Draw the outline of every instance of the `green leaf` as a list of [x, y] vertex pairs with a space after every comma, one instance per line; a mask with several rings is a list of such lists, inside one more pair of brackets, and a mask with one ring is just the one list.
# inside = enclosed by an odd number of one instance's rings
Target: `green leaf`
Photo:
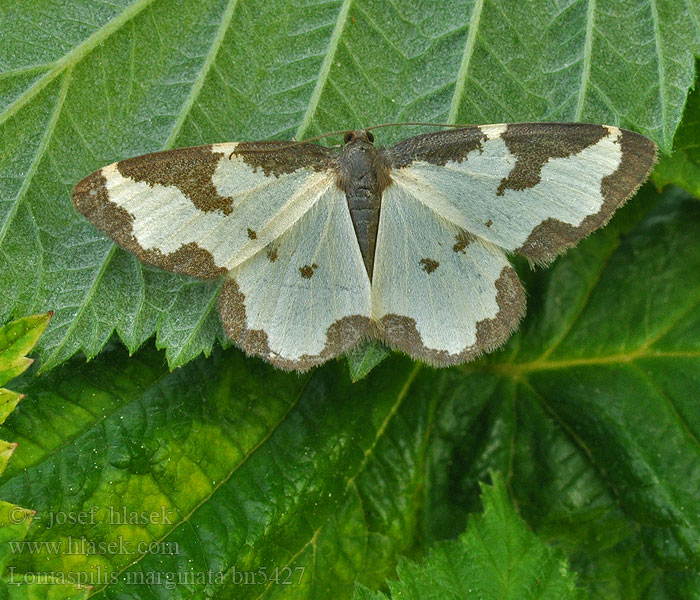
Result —
[[[529, 292], [527, 316], [518, 334], [502, 351], [457, 369], [434, 370], [394, 355], [386, 359], [359, 383], [349, 383], [345, 364], [338, 360], [302, 376], [280, 372], [231, 348], [169, 372], [163, 354], [148, 346], [130, 358], [117, 343], [87, 365], [79, 358], [41, 377], [23, 377], [17, 388], [28, 396], [0, 430], [0, 436], [20, 443], [0, 482], [0, 497], [38, 511], [27, 541], [66, 544], [69, 537], [97, 543], [159, 541], [159, 545], [120, 554], [114, 550], [94, 554], [18, 553], [10, 558], [17, 574], [51, 571], [94, 574], [99, 566], [107, 579], [94, 587], [97, 598], [175, 596], [164, 585], [166, 576], [192, 578], [177, 588], [179, 598], [351, 597], [356, 580], [374, 591], [393, 578], [399, 554], [418, 559], [434, 540], [457, 537], [467, 528], [466, 515], [479, 510], [480, 484], [493, 469], [503, 473], [519, 512], [541, 539], [561, 547], [591, 598], [610, 600], [690, 600], [700, 587], [700, 517], [696, 500], [700, 471], [700, 419], [698, 381], [700, 365], [700, 204], [676, 189], [659, 196], [649, 186], [608, 225], [544, 270], [521, 269]], [[115, 514], [165, 513], [167, 521], [120, 525], [110, 524], [110, 510]], [[56, 515], [90, 515], [90, 523], [57, 522]]]
[[0, 501], [0, 574], [0, 597], [13, 600], [82, 600], [88, 597], [90, 590], [89, 586], [78, 585], [74, 582], [60, 580], [61, 575], [44, 573], [40, 577], [25, 578], [11, 570], [6, 569], [14, 554], [22, 551], [25, 538], [34, 518], [35, 511], [24, 509], [10, 503]]
[[[457, 540], [438, 543], [430, 551], [425, 561], [419, 565], [403, 559], [398, 566], [398, 581], [389, 581], [391, 599], [408, 598], [414, 600], [451, 600], [468, 599], [519, 600], [525, 598], [538, 598], [544, 600], [564, 600], [582, 597], [581, 590], [576, 588], [574, 577], [563, 554], [540, 541], [518, 516], [511, 504], [502, 477], [494, 476], [493, 486], [482, 485], [483, 514], [471, 516], [466, 532]], [[355, 600], [387, 600], [388, 596], [381, 593], [373, 594], [361, 585], [355, 593]]]
[[[116, 160], [164, 148], [222, 141], [302, 137], [329, 130], [399, 120], [421, 120], [482, 123], [530, 120], [579, 120], [623, 125], [649, 135], [668, 152], [693, 76], [693, 53], [700, 54], [700, 12], [697, 3], [673, 0], [579, 1], [558, 6], [548, 2], [457, 0], [424, 4], [342, 0], [307, 7], [292, 0], [209, 0], [175, 3], [164, 0], [122, 0], [106, 3], [70, 0], [57, 6], [29, 0], [6, 0], [0, 7], [3, 34], [0, 59], [0, 270], [12, 276], [0, 279], [0, 318], [55, 309], [54, 318], [40, 345], [45, 371], [80, 351], [92, 359], [116, 331], [132, 353], [155, 333], [171, 367], [180, 366], [224, 339], [214, 303], [219, 286], [164, 273], [146, 266], [116, 247], [74, 211], [69, 197], [72, 186], [89, 172]], [[381, 143], [389, 143], [418, 131], [415, 127], [381, 131]]]
[[[683, 117], [675, 138], [673, 155], [661, 157], [652, 175], [653, 180], [660, 189], [669, 184], [680, 186], [695, 196], [700, 198], [700, 88], [696, 79], [696, 85], [694, 91], [689, 94]], [[700, 72], [696, 62], [696, 72]]]
[[390, 355], [390, 351], [384, 346], [376, 342], [369, 342], [362, 345], [348, 353], [347, 357], [348, 361], [350, 378], [354, 382], [364, 378], [379, 364]]
[[[149, 347], [130, 358], [119, 346], [86, 365], [71, 364], [25, 382], [25, 409], [9, 418], [1, 433], [19, 441], [19, 449], [0, 481], [0, 496], [24, 503], [38, 512], [27, 539], [43, 543], [42, 551], [13, 554], [11, 565], [19, 575], [47, 571], [96, 577], [98, 565], [105, 580], [92, 581], [96, 597], [149, 598], [164, 588], [167, 577], [191, 577], [191, 585], [177, 586], [181, 597], [249, 598], [279, 594], [289, 589], [305, 598], [327, 592], [331, 597], [348, 597], [357, 576], [376, 587], [393, 568], [396, 553], [412, 546], [417, 515], [426, 437], [435, 404], [407, 394], [419, 368], [406, 359], [388, 359], [365, 381], [351, 385], [340, 361], [302, 377], [277, 371], [234, 350], [216, 352], [170, 373], [160, 353]], [[106, 549], [91, 554], [70, 551], [72, 539]], [[264, 571], [270, 579], [244, 586], [237, 578]], [[151, 515], [145, 521], [123, 523], [125, 515]], [[391, 485], [392, 495], [377, 494], [380, 484]], [[278, 583], [271, 581], [276, 569]]]
[[[32, 349], [46, 329], [53, 313], [47, 313], [23, 318], [9, 323], [0, 329], [0, 385], [4, 385], [10, 380], [24, 372], [32, 363], [26, 356]], [[4, 421], [3, 417], [0, 422]]]
[[[0, 385], [4, 385], [9, 381], [22, 373], [32, 364], [33, 360], [26, 357], [35, 345], [50, 321], [51, 313], [41, 315], [36, 315], [16, 320], [9, 323], [0, 328]], [[22, 394], [0, 387], [0, 424], [2, 424], [23, 398]], [[18, 444], [0, 440], [0, 475], [3, 471]], [[0, 550], [0, 572], [2, 568], [2, 550]]]
[[696, 492], [700, 477], [700, 417], [697, 382], [700, 363], [700, 207], [695, 200], [673, 189], [660, 200], [647, 188], [611, 224], [556, 262], [551, 269], [527, 274], [528, 315], [519, 332], [502, 352], [462, 368], [462, 376], [453, 376], [450, 397], [440, 407], [430, 465], [433, 480], [425, 485], [429, 496], [426, 507], [427, 529], [433, 538], [453, 537], [465, 526], [461, 515], [475, 508], [479, 483], [491, 468], [505, 472], [521, 514], [546, 539], [561, 544], [594, 599], [695, 598], [700, 585], [700, 517]]
[[[460, 368], [437, 372], [392, 355], [367, 374], [365, 356], [355, 363], [364, 380], [350, 385], [344, 363], [335, 362], [302, 377], [278, 372], [214, 343], [223, 337], [214, 304], [218, 287], [147, 268], [114, 246], [73, 212], [68, 193], [86, 173], [114, 160], [166, 147], [227, 140], [301, 137], [328, 130], [400, 119], [479, 122], [537, 119], [576, 119], [620, 124], [647, 133], [668, 151], [693, 77], [692, 53], [698, 54], [698, 4], [663, 0], [575, 2], [557, 7], [541, 2], [451, 0], [443, 3], [339, 2], [313, 6], [258, 0], [64, 2], [59, 6], [27, 1], [0, 5], [0, 273], [0, 318], [55, 308], [56, 314], [40, 345], [46, 371], [80, 351], [93, 358], [115, 332], [133, 354], [155, 331], [159, 353], [149, 344], [132, 358], [115, 342], [87, 366], [81, 358], [38, 378], [25, 375], [14, 387], [27, 396], [0, 429], [4, 460], [19, 443], [0, 480], [0, 498], [37, 511], [32, 528], [0, 528], [17, 541], [63, 543], [62, 551], [0, 552], [15, 574], [58, 573], [93, 577], [95, 597], [350, 598], [356, 580], [374, 590], [395, 577], [397, 555], [419, 558], [429, 543], [464, 532], [466, 514], [479, 510], [479, 485], [493, 469], [503, 472], [519, 513], [540, 537], [563, 550], [591, 598], [610, 600], [696, 599], [700, 583], [699, 447], [700, 206], [676, 190], [641, 193], [607, 226], [544, 271], [519, 265], [528, 293], [528, 314], [519, 332], [501, 352]], [[129, 542], [128, 551], [64, 552], [69, 539], [95, 543]], [[54, 595], [55, 585], [11, 586], [0, 580], [0, 597]], [[133, 514], [166, 512], [164, 519], [119, 525], [110, 521], [110, 507]], [[382, 130], [382, 144], [415, 133], [417, 129]], [[140, 553], [130, 544], [155, 541]], [[166, 367], [180, 365], [210, 351], [173, 373]], [[185, 576], [175, 590], [168, 579]], [[91, 516], [83, 525], [68, 516]]]
[[[26, 356], [33, 348], [46, 328], [51, 318], [51, 313], [26, 317], [8, 323], [0, 328], [0, 385], [4, 385], [9, 381], [24, 372], [34, 361]], [[0, 424], [4, 423], [9, 414], [13, 411], [24, 395], [0, 387]], [[17, 445], [0, 440], [0, 474], [3, 470]]]
[[[52, 575], [47, 574], [39, 582], [32, 578], [26, 581], [21, 577], [15, 577], [14, 569], [7, 570], [14, 555], [22, 551], [25, 538], [34, 518], [35, 511], [23, 508], [15, 504], [0, 500], [0, 597], [18, 599], [30, 598], [35, 599], [74, 600], [87, 597], [88, 589], [83, 586], [76, 586], [74, 582], [60, 582]], [[27, 317], [13, 321], [0, 328], [0, 385], [4, 384], [26, 370], [33, 363], [26, 356], [32, 349], [50, 321], [51, 313]], [[0, 424], [4, 423], [24, 395], [5, 389], [0, 389]], [[0, 475], [19, 444], [0, 440]]]

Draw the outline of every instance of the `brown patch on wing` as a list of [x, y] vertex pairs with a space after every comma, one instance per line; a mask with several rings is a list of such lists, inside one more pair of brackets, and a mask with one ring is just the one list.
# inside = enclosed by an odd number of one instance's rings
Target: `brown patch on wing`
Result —
[[207, 212], [219, 210], [229, 215], [233, 209], [234, 198], [220, 196], [213, 183], [212, 179], [220, 160], [225, 154], [212, 151], [212, 145], [198, 147], [184, 148], [153, 153], [117, 162], [117, 168], [122, 175], [138, 182], [144, 182], [151, 186], [158, 184], [177, 187], [198, 209]]
[[435, 271], [439, 267], [439, 262], [429, 258], [422, 258], [419, 262], [426, 273], [429, 274]]
[[477, 149], [481, 150], [484, 142], [488, 139], [487, 135], [476, 126], [429, 133], [407, 138], [384, 150], [385, 157], [392, 168], [400, 168], [408, 166], [414, 161], [425, 161], [437, 165], [444, 165], [449, 161], [461, 162], [466, 159], [469, 153]]
[[599, 125], [568, 123], [519, 123], [508, 125], [506, 130], [501, 136], [509, 152], [516, 158], [516, 163], [507, 177], [503, 178], [497, 189], [497, 195], [503, 196], [505, 189], [522, 190], [534, 187], [541, 179], [541, 168], [552, 158], [563, 158], [574, 155], [595, 144], [610, 133], [606, 127]]
[[493, 222], [490, 218], [485, 224], [486, 227], [489, 228], [493, 225]]
[[369, 333], [370, 325], [370, 318], [358, 315], [346, 316], [330, 325], [326, 333], [326, 344], [319, 355], [303, 355], [297, 360], [287, 359], [271, 351], [269, 347], [267, 334], [262, 330], [249, 330], [246, 326], [245, 296], [241, 292], [235, 280], [230, 279], [224, 284], [218, 300], [218, 309], [227, 334], [245, 353], [259, 356], [277, 368], [287, 370], [306, 371], [342, 354], [354, 346]]
[[300, 273], [303, 278], [310, 279], [313, 275], [318, 266], [315, 262], [311, 265], [305, 265], [299, 268]]
[[525, 294], [517, 274], [511, 266], [507, 265], [502, 270], [495, 284], [497, 291], [496, 298], [499, 310], [495, 317], [479, 321], [476, 326], [476, 343], [457, 354], [450, 354], [443, 350], [436, 350], [425, 347], [416, 327], [416, 320], [409, 317], [393, 314], [386, 315], [382, 318], [379, 330], [386, 344], [393, 349], [401, 351], [415, 358], [437, 367], [448, 367], [472, 360], [483, 353], [492, 351], [504, 343], [516, 328], [525, 311]]
[[185, 274], [202, 278], [211, 278], [220, 276], [227, 270], [216, 265], [210, 252], [201, 248], [194, 242], [182, 246], [174, 253], [164, 254], [156, 249], [143, 249], [132, 234], [133, 217], [129, 212], [110, 201], [105, 185], [106, 181], [100, 170], [81, 180], [73, 189], [73, 201], [78, 211], [105, 233], [120, 246], [136, 255], [140, 260], [172, 272]]
[[257, 232], [249, 228], [247, 230], [247, 234], [249, 238], [249, 239], [254, 240], [257, 238]]
[[268, 141], [264, 142], [245, 142], [239, 143], [231, 154], [239, 157], [256, 170], [260, 168], [267, 175], [278, 176], [296, 171], [301, 168], [308, 168], [318, 172], [335, 168], [337, 159], [337, 150], [314, 144], [289, 141]]
[[461, 252], [466, 255], [466, 248], [476, 239], [473, 235], [466, 231], [462, 230], [455, 236], [456, 242], [453, 246], [453, 252]]
[[274, 247], [268, 247], [266, 254], [268, 259], [270, 262], [274, 262], [277, 260], [278, 256], [278, 248]]
[[597, 213], [587, 216], [578, 227], [551, 218], [544, 221], [534, 228], [523, 245], [515, 251], [532, 261], [545, 264], [552, 261], [558, 254], [573, 246], [580, 240], [607, 223], [617, 209], [623, 205], [638, 189], [645, 180], [656, 161], [656, 146], [653, 141], [639, 134], [626, 130], [621, 130], [621, 161], [616, 171], [601, 180], [601, 194], [604, 202]]

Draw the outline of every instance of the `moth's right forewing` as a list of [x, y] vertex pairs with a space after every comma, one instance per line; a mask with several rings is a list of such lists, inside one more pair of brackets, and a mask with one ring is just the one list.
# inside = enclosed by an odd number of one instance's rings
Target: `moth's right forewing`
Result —
[[636, 191], [653, 167], [656, 157], [656, 147], [652, 141], [636, 133], [609, 126], [574, 123], [518, 123], [480, 126], [428, 134], [405, 140], [385, 151], [392, 168], [392, 179], [421, 198], [431, 209], [460, 227], [507, 250], [520, 253], [535, 262], [546, 263], [608, 221], [617, 208]]

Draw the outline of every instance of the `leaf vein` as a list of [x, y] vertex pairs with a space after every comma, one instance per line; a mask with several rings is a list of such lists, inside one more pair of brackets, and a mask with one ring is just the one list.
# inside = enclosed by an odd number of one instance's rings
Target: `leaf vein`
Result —
[[592, 52], [595, 16], [596, 0], [588, 0], [586, 19], [586, 28], [583, 60], [580, 85], [575, 115], [575, 120], [580, 122], [583, 112], [587, 89], [587, 85], [590, 77], [590, 73]]
[[460, 105], [466, 86], [467, 78], [475, 46], [483, 8], [484, 0], [476, 0], [470, 18], [470, 24], [460, 66], [455, 84], [455, 91], [453, 95], [452, 100], [447, 119], [447, 123], [455, 123], [457, 118]]
[[0, 229], [0, 245], [1, 247], [29, 187], [40, 162], [44, 157], [66, 99], [67, 93], [71, 78], [71, 70], [67, 70], [64, 79], [57, 95], [56, 102], [45, 131], [41, 138], [40, 142], [24, 179], [18, 191], [13, 204], [9, 212], [5, 221]]
[[53, 65], [53, 68], [40, 78], [21, 95], [5, 108], [0, 114], [0, 125], [9, 119], [36, 96], [50, 83], [66, 69], [75, 66], [87, 54], [104, 41], [111, 35], [119, 30], [124, 24], [128, 23], [155, 0], [137, 0], [133, 4], [129, 5], [120, 15], [116, 16], [61, 58], [47, 65]]
[[661, 106], [661, 113], [663, 126], [662, 127], [664, 138], [666, 137], [667, 115], [667, 102], [664, 93], [666, 72], [663, 62], [663, 53], [662, 49], [658, 10], [656, 0], [650, 0], [650, 4], [654, 29], [654, 39], [656, 52], [657, 64], [659, 97]]
[[95, 293], [113, 257], [116, 252], [117, 246], [113, 244], [103, 263], [89, 287], [86, 294], [77, 311], [61, 340], [51, 351], [41, 368], [43, 370], [54, 361], [61, 351], [66, 345], [70, 336], [76, 327], [80, 324], [82, 316], [88, 308], [91, 300]]
[[306, 133], [317, 110], [318, 104], [324, 88], [329, 79], [330, 70], [337, 51], [340, 38], [344, 30], [352, 0], [343, 0], [335, 25], [330, 38], [326, 55], [321, 65], [317, 81], [313, 91], [306, 110], [296, 132], [295, 139], [299, 140]]
[[174, 142], [202, 89], [205, 80], [218, 54], [233, 17], [233, 15], [238, 4], [238, 0], [229, 0], [223, 15], [221, 22], [200, 70], [181, 110], [164, 145], [167, 148], [171, 147]]
[[660, 386], [657, 381], [653, 379], [649, 373], [645, 371], [636, 363], [631, 363], [631, 365], [639, 374], [658, 394], [665, 401], [674, 417], [679, 424], [681, 429], [685, 432], [687, 436], [696, 447], [700, 450], [700, 441], [693, 432], [689, 426], [687, 420], [682, 417], [675, 404], [664, 390]]
[[[230, 472], [217, 483], [208, 494], [181, 519], [180, 523], [185, 523], [189, 521], [191, 516], [213, 496], [247, 461], [255, 452], [259, 448], [266, 442], [286, 419], [290, 413], [298, 403], [308, 386], [314, 372], [311, 373], [301, 387], [298, 393], [285, 412], [281, 415], [279, 420], [272, 426], [265, 436], [258, 441], [243, 457], [240, 462], [233, 467]], [[116, 578], [127, 569], [140, 562], [148, 553], [144, 553], [134, 560], [121, 568], [116, 574]], [[158, 544], [166, 540], [178, 526], [174, 525], [172, 529], [166, 533], [157, 540]], [[97, 593], [105, 589], [108, 584], [95, 589], [93, 593]]]

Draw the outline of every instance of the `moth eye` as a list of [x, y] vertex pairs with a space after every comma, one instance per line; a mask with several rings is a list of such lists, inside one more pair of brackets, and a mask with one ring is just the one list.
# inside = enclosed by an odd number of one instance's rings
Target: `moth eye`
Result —
[[375, 138], [374, 137], [373, 133], [367, 131], [367, 137], [370, 142], [373, 143]]
[[347, 132], [344, 137], [344, 143], [346, 144], [350, 142], [353, 138], [354, 136], [352, 132]]

